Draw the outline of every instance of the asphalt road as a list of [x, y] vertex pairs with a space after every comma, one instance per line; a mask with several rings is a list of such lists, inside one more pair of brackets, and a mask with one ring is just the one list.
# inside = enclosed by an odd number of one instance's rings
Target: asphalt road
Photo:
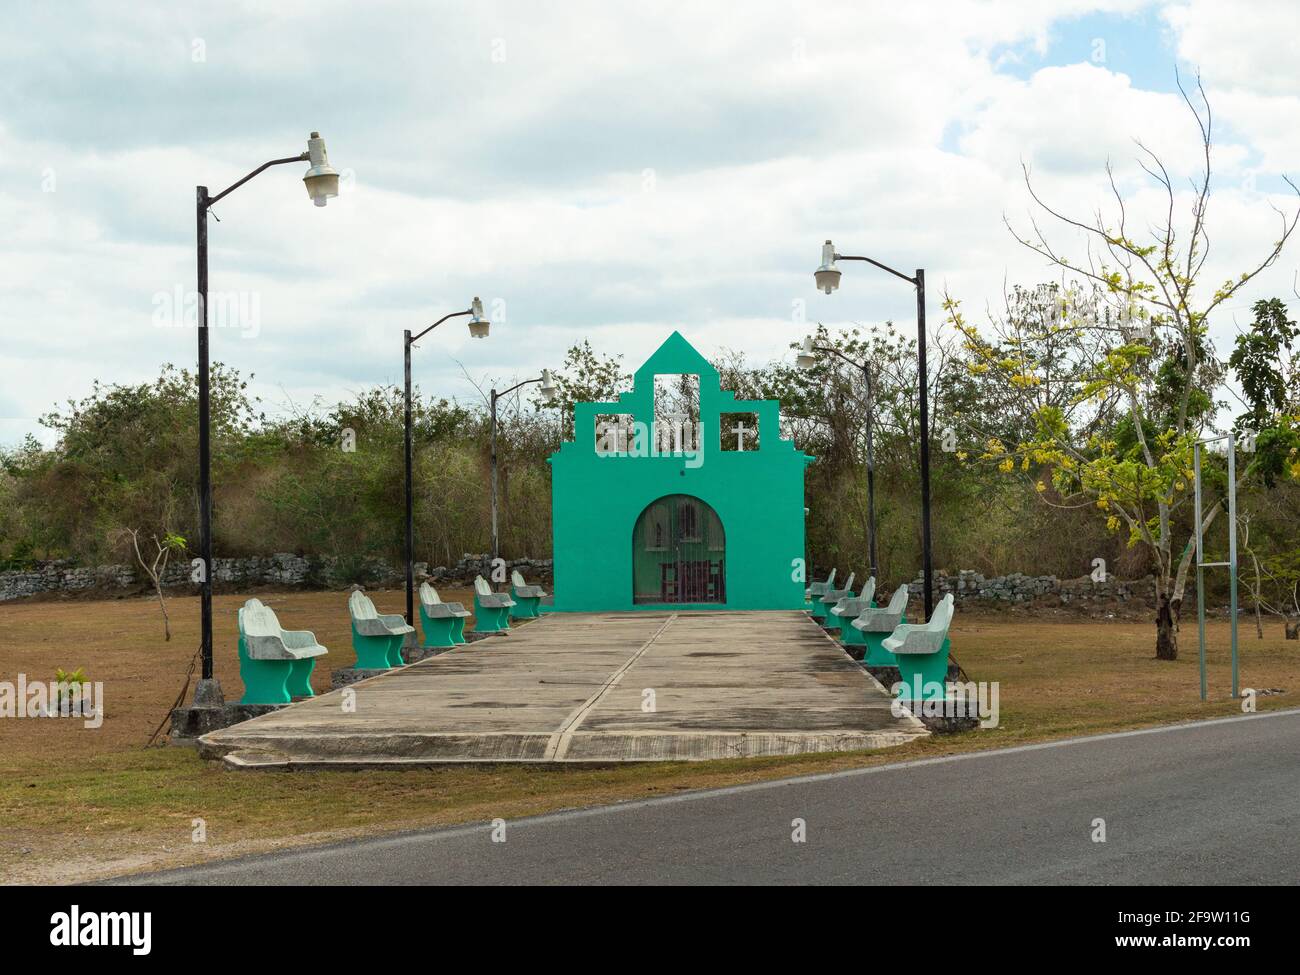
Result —
[[[1207, 722], [666, 797], [509, 822], [499, 843], [490, 824], [423, 832], [277, 854], [130, 878], [121, 882], [173, 884], [706, 884], [834, 883], [871, 884], [1294, 884], [1300, 880], [1300, 709]], [[1105, 821], [1105, 842], [1093, 842], [1098, 818]], [[796, 820], [804, 821], [805, 840], [795, 843]]]

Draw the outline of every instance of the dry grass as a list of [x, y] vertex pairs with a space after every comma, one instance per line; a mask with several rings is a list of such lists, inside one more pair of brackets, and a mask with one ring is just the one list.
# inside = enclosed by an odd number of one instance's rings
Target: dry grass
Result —
[[[1170, 664], [1152, 658], [1153, 626], [1143, 623], [959, 613], [953, 631], [954, 650], [973, 679], [1000, 682], [1000, 727], [877, 752], [592, 769], [473, 767], [374, 772], [237, 773], [204, 763], [189, 749], [142, 747], [179, 689], [197, 640], [197, 599], [172, 599], [174, 640], [164, 644], [156, 604], [142, 598], [97, 601], [47, 600], [0, 606], [0, 680], [49, 679], [56, 667], [85, 667], [88, 678], [105, 682], [105, 719], [100, 730], [86, 730], [78, 719], [0, 721], [0, 878], [12, 881], [76, 880], [378, 831], [527, 815], [553, 810], [714, 786], [1235, 713], [1240, 705], [1230, 699], [1226, 623], [1211, 624], [1210, 702], [1200, 703], [1194, 628], [1183, 631], [1183, 659]], [[1294, 705], [1300, 694], [1300, 644], [1284, 641], [1279, 624], [1261, 642], [1242, 627], [1242, 685], [1287, 691], [1260, 699], [1261, 709]], [[268, 593], [260, 597], [275, 608], [286, 628], [312, 628], [339, 666], [352, 661], [344, 593]], [[244, 596], [216, 597], [216, 674], [233, 697], [240, 687], [234, 650], [236, 610]], [[381, 612], [400, 612], [405, 598], [399, 590], [373, 594]], [[209, 842], [191, 844], [192, 819], [205, 819]], [[328, 689], [328, 664], [316, 673], [316, 688]], [[470, 600], [468, 593], [447, 593], [444, 598]]]

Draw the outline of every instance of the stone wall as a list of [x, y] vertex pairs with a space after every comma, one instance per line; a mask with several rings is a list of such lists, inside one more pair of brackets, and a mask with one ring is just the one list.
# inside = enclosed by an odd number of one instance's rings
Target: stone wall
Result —
[[45, 592], [56, 591], [72, 592], [91, 589], [114, 589], [130, 587], [135, 584], [132, 567], [127, 565], [110, 565], [95, 567], [78, 567], [69, 562], [60, 560], [38, 563], [28, 570], [0, 572], [0, 602]]
[[[958, 603], [1023, 604], [1043, 599], [1073, 605], [1105, 604], [1154, 599], [1153, 578], [1132, 581], [1108, 577], [1105, 582], [1095, 582], [1088, 576], [1063, 580], [1053, 576], [1033, 576], [1017, 573], [989, 578], [968, 569], [953, 575], [935, 574], [935, 590], [940, 596], [952, 592]], [[344, 576], [335, 559], [279, 553], [269, 556], [214, 560], [214, 582], [223, 586], [345, 587], [356, 580], [371, 586], [400, 586], [404, 581], [404, 566], [376, 559]], [[29, 570], [0, 572], [0, 602], [41, 593], [134, 589], [147, 584], [143, 574], [129, 564], [80, 567], [64, 560], [38, 563]], [[427, 575], [436, 584], [468, 584], [477, 573], [490, 578], [491, 560], [488, 554], [465, 553], [454, 565], [429, 567], [424, 561], [414, 564], [417, 580]], [[507, 559], [507, 569], [517, 569], [531, 582], [550, 583], [552, 571], [551, 559]], [[189, 561], [170, 563], [163, 579], [166, 588], [191, 587]], [[912, 594], [920, 595], [924, 582], [920, 575], [908, 585]], [[1189, 580], [1187, 598], [1194, 596], [1194, 580]]]
[[[403, 565], [374, 560], [344, 572], [333, 558], [278, 553], [270, 556], [214, 559], [213, 582], [223, 586], [345, 587], [352, 582], [381, 586], [403, 584], [405, 576]], [[40, 593], [135, 589], [148, 584], [145, 575], [129, 563], [82, 568], [64, 560], [41, 562], [26, 570], [0, 572], [0, 603]], [[427, 562], [414, 563], [417, 581], [427, 574], [435, 584], [469, 583], [477, 573], [490, 578], [491, 562], [490, 555], [466, 553], [454, 566], [436, 566], [430, 571]], [[524, 559], [507, 560], [507, 569], [518, 569], [531, 582], [550, 582], [551, 559]], [[196, 588], [190, 580], [191, 566], [186, 559], [169, 564], [162, 580], [165, 588]]]
[[[1017, 573], [1002, 576], [986, 577], [972, 570], [961, 570], [955, 575], [934, 574], [934, 588], [939, 597], [952, 592], [957, 604], [978, 602], [987, 604], [1008, 603], [1028, 603], [1045, 598], [1065, 604], [1078, 605], [1128, 602], [1134, 600], [1154, 600], [1154, 578], [1149, 576], [1140, 580], [1123, 580], [1108, 576], [1104, 582], [1096, 582], [1089, 576], [1063, 580], [1055, 576], [1033, 576]], [[918, 572], [917, 578], [909, 584], [909, 590], [916, 596], [923, 592], [924, 576]], [[1194, 580], [1189, 580], [1187, 596], [1194, 594]]]

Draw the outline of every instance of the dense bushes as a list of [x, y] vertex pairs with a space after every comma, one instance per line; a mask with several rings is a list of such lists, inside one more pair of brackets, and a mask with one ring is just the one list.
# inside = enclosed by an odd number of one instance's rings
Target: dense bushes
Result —
[[[400, 389], [376, 387], [330, 409], [270, 419], [261, 415], [237, 372], [218, 366], [214, 371], [214, 511], [217, 555], [231, 557], [281, 551], [337, 557], [340, 583], [374, 557], [400, 561], [403, 546], [402, 403]], [[121, 527], [196, 540], [195, 382], [187, 372], [165, 366], [156, 382], [127, 387], [97, 385], [88, 397], [44, 418], [60, 440], [45, 450], [32, 441], [0, 455], [0, 563], [12, 567], [32, 558], [69, 557], [86, 564], [130, 558], [115, 539]], [[1129, 548], [1092, 507], [1055, 507], [1036, 497], [1034, 472], [1015, 478], [972, 460], [950, 434], [963, 410], [993, 413], [948, 366], [953, 353], [940, 343], [931, 382], [933, 514], [936, 568], [1078, 576], [1091, 572], [1093, 558], [1105, 558], [1110, 572], [1132, 578], [1149, 571], [1141, 548]], [[781, 398], [784, 433], [817, 459], [807, 470], [808, 546], [813, 565], [866, 569], [865, 387], [860, 372], [830, 359], [808, 373], [780, 364], [754, 367], [732, 352], [718, 362], [726, 386], [744, 395]], [[490, 547], [488, 420], [482, 406], [418, 399], [414, 413], [417, 559], [437, 566]], [[619, 362], [582, 347], [572, 350], [559, 375], [561, 409], [542, 408], [516, 396], [501, 402], [498, 440], [501, 550], [508, 557], [550, 555], [550, 482], [546, 458], [559, 442], [561, 417], [570, 417], [574, 399], [607, 398], [629, 382]], [[871, 338], [822, 336], [849, 356], [873, 360], [877, 515], [881, 580], [889, 584], [914, 578], [920, 566], [915, 360], [911, 343], [889, 330]], [[1294, 549], [1300, 492], [1293, 481], [1250, 486], [1241, 508], [1254, 513], [1250, 540], [1263, 559], [1286, 560]], [[1210, 543], [1221, 547], [1222, 521]]]

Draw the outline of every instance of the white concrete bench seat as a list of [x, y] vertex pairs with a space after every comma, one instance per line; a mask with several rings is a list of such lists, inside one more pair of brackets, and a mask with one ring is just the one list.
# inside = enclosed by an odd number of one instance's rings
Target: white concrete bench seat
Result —
[[486, 580], [480, 575], [475, 577], [475, 606], [476, 628], [477, 632], [490, 633], [504, 632], [509, 630], [509, 610], [517, 604], [508, 594], [494, 592]]
[[820, 620], [825, 620], [830, 610], [840, 599], [854, 595], [852, 588], [855, 577], [855, 573], [850, 573], [845, 586], [841, 588], [835, 588], [832, 583], [820, 597], [814, 597], [814, 603], [812, 615]]
[[875, 577], [869, 577], [858, 596], [846, 596], [837, 601], [830, 611], [827, 621], [828, 628], [833, 625], [837, 626], [840, 638], [844, 644], [861, 646], [866, 642], [861, 631], [853, 628], [852, 624], [863, 611], [872, 607], [876, 585]]
[[952, 594], [947, 594], [935, 609], [930, 620], [923, 624], [900, 624], [884, 642], [884, 647], [896, 655], [912, 654], [923, 655], [936, 653], [946, 639], [953, 612], [954, 600]]
[[241, 611], [248, 658], [258, 660], [297, 660], [317, 657], [328, 653], [328, 649], [319, 644], [311, 631], [288, 631], [281, 628], [277, 617], [272, 609], [259, 602], [256, 606], [246, 605]]
[[856, 620], [863, 611], [870, 609], [875, 590], [875, 579], [871, 576], [857, 596], [845, 596], [839, 599], [830, 610], [830, 614], [838, 619]]
[[362, 592], [354, 591], [349, 598], [349, 611], [351, 618], [353, 637], [353, 647], [357, 654], [356, 669], [386, 669], [390, 667], [402, 666], [401, 649], [405, 636], [415, 632], [415, 628], [407, 624], [400, 614], [379, 614], [372, 600]]
[[516, 570], [512, 570], [512, 584], [515, 596], [521, 595], [529, 597], [541, 598], [547, 595], [543, 587], [536, 585], [528, 585], [521, 573]]
[[463, 633], [465, 621], [473, 615], [458, 602], [443, 602], [435, 588], [427, 581], [420, 586], [420, 611], [424, 634], [424, 647], [449, 647], [466, 643]]
[[857, 639], [845, 642], [865, 647], [860, 658], [853, 652], [854, 659], [861, 659], [869, 666], [897, 666], [897, 661], [893, 654], [883, 648], [883, 642], [899, 624], [906, 621], [905, 615], [910, 594], [906, 583], [897, 587], [886, 607], [865, 607], [857, 618], [850, 622], [849, 629], [859, 635]]
[[837, 570], [833, 568], [825, 581], [821, 582], [813, 581], [805, 591], [805, 599], [815, 602], [833, 585]]
[[535, 618], [540, 616], [540, 606], [542, 599], [548, 595], [541, 586], [527, 584], [522, 574], [515, 569], [511, 574], [512, 584], [512, 595], [517, 605], [511, 610], [511, 615], [516, 618]]
[[240, 673], [246, 690], [241, 703], [287, 704], [294, 697], [314, 696], [310, 683], [315, 658], [327, 654], [328, 650], [319, 644], [311, 631], [287, 631], [282, 628], [274, 611], [256, 598], [247, 601], [238, 613]]
[[891, 633], [902, 622], [907, 606], [910, 594], [906, 585], [899, 585], [887, 606], [882, 608], [865, 607], [851, 624], [855, 629], [864, 632]]
[[922, 624], [900, 624], [882, 644], [883, 649], [896, 657], [900, 680], [898, 695], [900, 699], [921, 700], [943, 699], [946, 695], [946, 683], [950, 645], [948, 634], [954, 611], [954, 597], [950, 592], [940, 602], [927, 622]]

